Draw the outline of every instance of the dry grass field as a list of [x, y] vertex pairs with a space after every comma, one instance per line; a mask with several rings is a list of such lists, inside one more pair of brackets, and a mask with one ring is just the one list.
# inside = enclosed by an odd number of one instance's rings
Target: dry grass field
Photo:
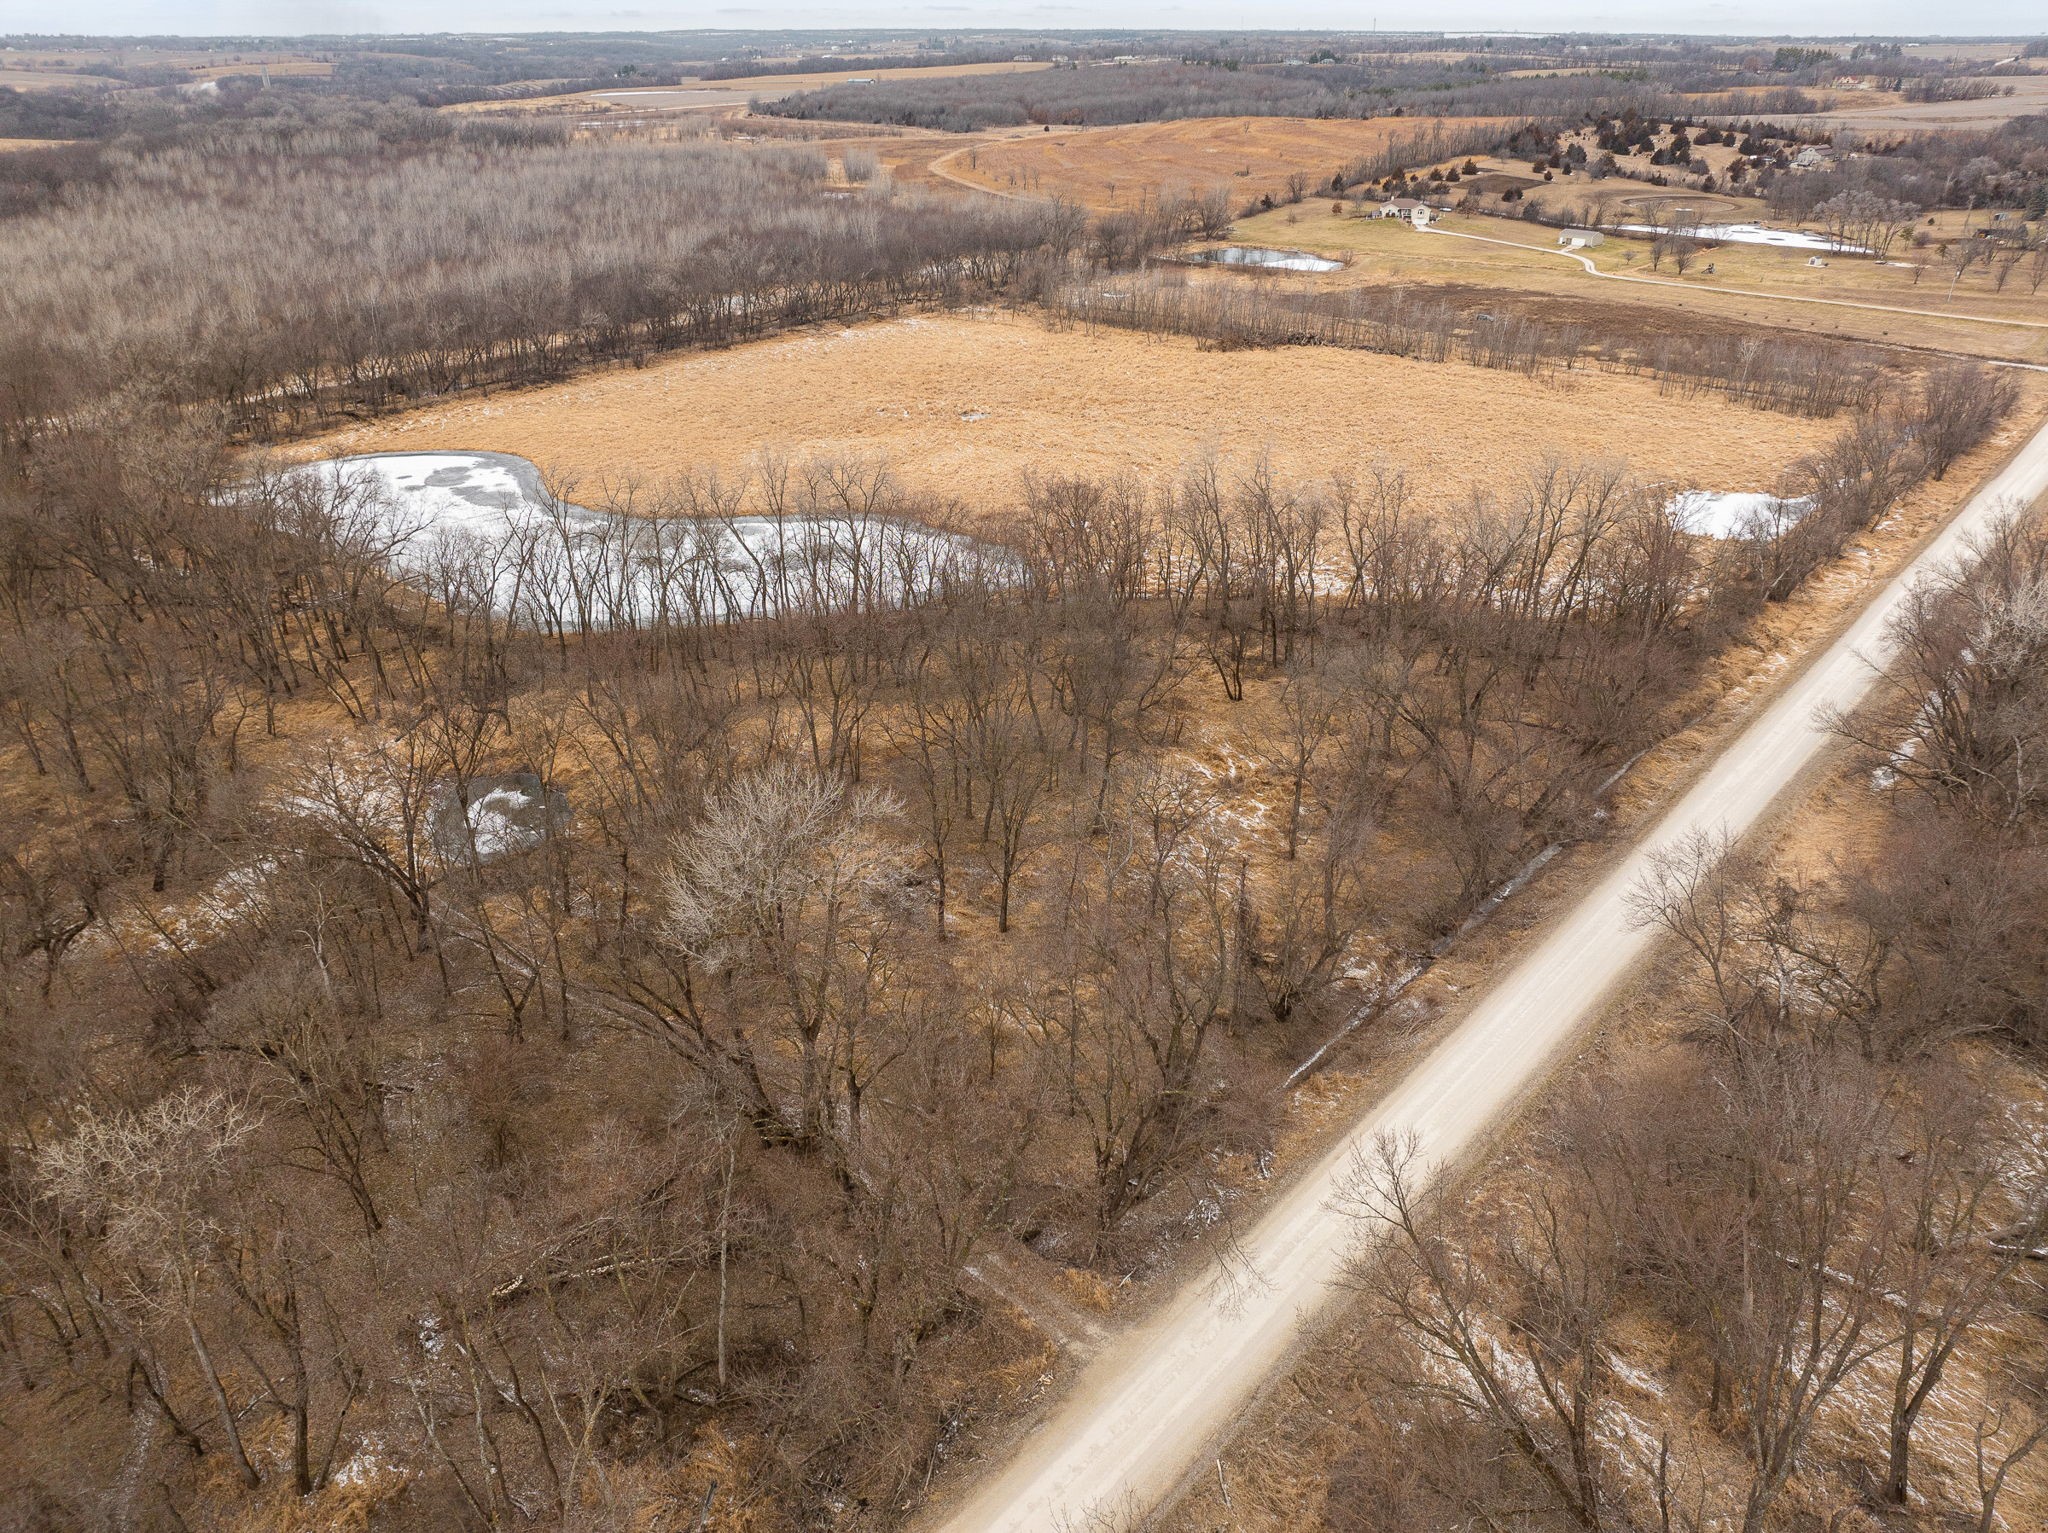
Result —
[[144, 67], [185, 69], [200, 80], [259, 74], [266, 65], [273, 77], [330, 77], [334, 62], [290, 50], [178, 48], [132, 46], [10, 50], [0, 68], [0, 86], [21, 90], [98, 89], [129, 89], [127, 81], [97, 72], [111, 68]]
[[2034, 74], [2000, 78], [1998, 84], [2013, 87], [2013, 93], [1975, 101], [1939, 102], [1907, 102], [1878, 93], [1838, 92], [1829, 110], [1816, 114], [1787, 116], [1778, 120], [1786, 126], [1813, 129], [1910, 130], [1933, 131], [1956, 129], [1980, 131], [2021, 116], [2048, 111], [2048, 75]]
[[[991, 191], [1065, 197], [1095, 209], [1139, 206], [1169, 190], [1200, 192], [1218, 186], [1229, 189], [1234, 202], [1279, 190], [1289, 175], [1300, 171], [1325, 184], [1334, 171], [1396, 139], [1427, 132], [1434, 121], [1414, 118], [1327, 119], [1232, 117], [1178, 120], [1093, 129], [1073, 128], [1023, 134], [974, 144], [945, 159], [942, 169], [959, 181]], [[1481, 125], [1494, 119], [1467, 119], [1453, 126]]]
[[[1525, 201], [1547, 211], [1594, 206], [1603, 218], [1623, 219], [1658, 208], [1691, 207], [1704, 219], [1733, 222], [1744, 221], [1773, 222], [1762, 199], [1724, 192], [1706, 193], [1690, 188], [1661, 187], [1618, 175], [1597, 182], [1579, 174], [1545, 183], [1530, 173], [1527, 162], [1480, 156], [1476, 161], [1485, 177], [1511, 178], [1522, 185]], [[1701, 158], [1728, 157], [1733, 151], [1717, 147], [1694, 150]]]
[[1908, 57], [1983, 64], [1999, 62], [2019, 54], [2023, 44], [2018, 39], [1997, 39], [1983, 42], [1950, 41], [1905, 43], [1902, 50]]
[[242, 76], [254, 76], [266, 71], [274, 78], [329, 78], [335, 73], [333, 61], [302, 58], [271, 58], [259, 55], [249, 58], [217, 63], [188, 65], [195, 78], [216, 80]]
[[750, 100], [845, 84], [852, 78], [919, 80], [1036, 71], [1051, 67], [1048, 63], [1033, 61], [1003, 61], [971, 64], [897, 67], [837, 72], [813, 72], [755, 76], [726, 80], [685, 80], [674, 86], [632, 86], [510, 99], [489, 99], [454, 104], [440, 109], [452, 113], [539, 111], [572, 106], [599, 112], [626, 109], [642, 111], [742, 107]]
[[925, 80], [1041, 71], [1052, 67], [1046, 62], [1025, 60], [942, 65], [864, 68], [841, 71], [814, 71], [752, 76], [730, 80], [702, 82], [713, 87], [750, 89], [758, 94], [785, 93], [840, 85], [857, 78], [884, 80]]
[[[1635, 305], [1662, 316], [1656, 324], [1713, 320], [2030, 362], [2048, 361], [2048, 289], [2029, 295], [2025, 270], [2013, 274], [2000, 294], [1980, 265], [1947, 297], [1947, 276], [1935, 263], [1915, 283], [1910, 268], [1834, 257], [1824, 268], [1810, 267], [1805, 252], [1725, 244], [1704, 255], [1686, 276], [1650, 271], [1648, 242], [1615, 237], [1588, 253], [1602, 272], [1644, 281], [1606, 281], [1557, 253], [1557, 230], [1513, 220], [1452, 213], [1440, 227], [1478, 240], [1419, 233], [1400, 222], [1331, 214], [1328, 202], [1311, 202], [1239, 221], [1233, 235], [1246, 243], [1283, 246], [1343, 257], [1351, 264], [1324, 281], [1329, 285], [1387, 283], [1497, 287], [1569, 304]], [[1810, 298], [1880, 306], [1863, 309], [1810, 302]], [[1977, 322], [1984, 318], [2015, 321], [2010, 325]], [[1571, 319], [1570, 309], [1560, 308], [1552, 317]], [[1890, 312], [1884, 306], [1924, 312]]]
[[123, 82], [87, 73], [61, 70], [52, 68], [36, 69], [0, 67], [0, 87], [24, 92], [78, 90], [105, 90], [126, 88]]
[[1836, 425], [1758, 412], [1715, 400], [1666, 397], [1650, 379], [1593, 374], [1552, 381], [1475, 368], [1316, 348], [1224, 352], [1123, 332], [1052, 331], [1031, 318], [968, 315], [913, 318], [841, 330], [823, 329], [714, 353], [696, 353], [522, 393], [431, 407], [331, 434], [294, 449], [304, 457], [393, 450], [467, 449], [511, 452], [586, 483], [625, 478], [653, 479], [702, 466], [737, 475], [765, 451], [817, 457], [883, 456], [906, 483], [986, 507], [1001, 503], [1027, 470], [1166, 475], [1211, 451], [1243, 465], [1264, 452], [1283, 475], [1313, 478], [1382, 458], [1404, 467], [1424, 499], [1443, 506], [1470, 489], [1494, 485], [1546, 452], [1627, 457], [1643, 475], [1716, 488], [1766, 487], [1784, 462], [1829, 438]]

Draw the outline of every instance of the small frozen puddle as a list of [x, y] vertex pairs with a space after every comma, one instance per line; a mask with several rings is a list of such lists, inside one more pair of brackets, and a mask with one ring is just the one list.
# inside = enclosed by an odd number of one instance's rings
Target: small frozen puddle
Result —
[[1304, 272], [1327, 272], [1341, 269], [1343, 262], [1299, 251], [1249, 247], [1230, 246], [1191, 252], [1185, 258], [1194, 263]]
[[473, 779], [459, 789], [445, 784], [436, 794], [430, 821], [435, 848], [448, 861], [491, 861], [508, 854], [533, 849], [570, 823], [568, 795], [559, 787], [547, 784], [535, 774], [521, 772]]
[[1671, 234], [1724, 243], [1754, 244], [1809, 251], [1845, 254], [1870, 254], [1868, 248], [1807, 231], [1777, 229], [1753, 223], [1734, 223], [1673, 229], [1644, 224], [1626, 224], [1618, 226], [1620, 232], [1653, 235]]
[[327, 502], [336, 535], [346, 545], [377, 553], [393, 568], [443, 601], [488, 597], [493, 610], [532, 627], [555, 632], [891, 607], [927, 600], [950, 579], [981, 575], [1014, 579], [1007, 554], [970, 538], [879, 516], [701, 518], [624, 515], [570, 504], [550, 498], [534, 465], [512, 454], [439, 452], [364, 455], [307, 463], [292, 472]]
[[1695, 490], [1679, 493], [1666, 502], [1665, 511], [1673, 524], [1687, 533], [1718, 539], [1770, 536], [1798, 522], [1813, 505], [1808, 497], [1785, 498], [1762, 492], [1722, 492]]

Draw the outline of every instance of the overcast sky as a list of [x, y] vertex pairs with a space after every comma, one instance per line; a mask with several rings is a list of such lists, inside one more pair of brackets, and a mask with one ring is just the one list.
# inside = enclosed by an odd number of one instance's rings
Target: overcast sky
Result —
[[1647, 30], [1754, 35], [1925, 34], [1937, 22], [1944, 35], [2038, 35], [2048, 23], [2043, 0], [1960, 0], [1934, 7], [1923, 0], [1559, 0], [1547, 6], [1509, 0], [1460, 0], [1446, 7], [1311, 0], [1259, 4], [1235, 0], [988, 0], [978, 3], [921, 3], [916, 0], [790, 4], [711, 0], [693, 6], [662, 0], [307, 0], [0, 0], [0, 31], [188, 35], [456, 31], [655, 30], [673, 28], [1003, 27], [1052, 28], [1098, 27], [1363, 29], [1376, 23], [1389, 29]]

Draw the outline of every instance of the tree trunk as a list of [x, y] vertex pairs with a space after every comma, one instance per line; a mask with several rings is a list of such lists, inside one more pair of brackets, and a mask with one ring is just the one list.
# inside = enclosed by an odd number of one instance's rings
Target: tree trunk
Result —
[[247, 1456], [234, 1414], [195, 1319], [188, 1310], [186, 1318], [189, 1337], [220, 1418], [231, 1456], [246, 1487], [253, 1489], [260, 1485], [260, 1477]]

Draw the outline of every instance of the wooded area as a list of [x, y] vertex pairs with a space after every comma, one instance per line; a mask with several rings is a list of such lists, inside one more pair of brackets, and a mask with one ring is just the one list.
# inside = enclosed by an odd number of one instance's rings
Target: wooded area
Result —
[[1048, 213], [1028, 206], [827, 198], [825, 158], [803, 148], [563, 144], [557, 128], [371, 110], [236, 127], [144, 158], [112, 183], [47, 212], [0, 222], [0, 263], [25, 276], [0, 293], [0, 428], [19, 438], [93, 401], [138, 393], [172, 402], [229, 406], [238, 430], [270, 434], [432, 393], [558, 379], [573, 366], [691, 344], [719, 344], [800, 322], [873, 314], [901, 302], [935, 302], [994, 283], [1046, 240]]
[[[1237, 114], [1424, 117], [1367, 153], [1292, 173], [1278, 214], [1498, 146], [1574, 176], [1558, 134], [1611, 130], [1670, 160], [1700, 90], [1737, 115], [1800, 111], [1846, 61], [1799, 47], [1735, 56], [1700, 43], [1352, 37], [1196, 39], [1160, 63], [1092, 67], [1151, 34], [1089, 34], [1076, 68], [831, 86], [710, 127], [623, 132], [514, 111], [519, 95], [782, 65], [1017, 56], [973, 33], [887, 51], [743, 33], [394, 39], [275, 89], [194, 61], [112, 61], [105, 101], [0, 95], [0, 118], [79, 142], [0, 159], [0, 1242], [0, 1530], [892, 1529], [1037, 1399], [1125, 1291], [1231, 1252], [1237, 1224], [1373, 1081], [1313, 1100], [1334, 1040], [1388, 1069], [1428, 1026], [1413, 982], [1560, 850], [1606, 834], [1629, 766], [1786, 661], [1857, 598], [1818, 576], [1933, 525], [2027, 396], [2014, 368], [1715, 312], [1562, 313], [1541, 288], [1192, 278], [1175, 247], [1231, 233], [1230, 192], [1140, 187], [1096, 207], [939, 185], [952, 142], [907, 131]], [[1803, 1475], [1823, 1464], [1881, 1514], [1918, 1506], [1991, 1532], [2048, 1428], [2030, 1263], [2048, 1248], [2036, 1134], [1999, 1094], [1998, 1068], [2042, 1049], [2048, 534], [2019, 519], [1912, 607], [1877, 707], [1839, 722], [1871, 811], [1828, 868], [1701, 844], [1666, 865], [1639, 913], [1672, 939], [1643, 1043], [1546, 1108], [1528, 1154], [1448, 1205], [1412, 1183], [1400, 1144], [1360, 1170], [1352, 1214], [1388, 1241], [1329, 1371], [1297, 1379], [1332, 1472], [1282, 1477], [1330, 1531], [1801, 1528]], [[667, 389], [656, 354], [786, 334], [789, 354], [871, 318], [986, 304], [1023, 315], [1004, 336], [1082, 417], [1048, 329], [1193, 337], [1149, 352], [1324, 346], [1373, 393], [1378, 351], [1529, 389], [1491, 435], [1427, 403], [1478, 482], [1416, 483], [1420, 433], [1285, 393], [1242, 409], [1312, 411], [1311, 474], [1209, 453], [1149, 479], [1051, 431], [1018, 483], [993, 483], [991, 428], [924, 483], [793, 440], [715, 473], [650, 410], [677, 474], [521, 475], [412, 407], [543, 385], [588, 401], [598, 369]], [[1891, 238], [1936, 200], [2024, 205], [2044, 180], [2038, 119], [1773, 177], [1772, 207]], [[1571, 450], [1588, 370], [1639, 373], [1627, 430], [1675, 399], [1725, 395], [1800, 442], [1728, 432], [1759, 509], [1736, 527], [1696, 527], [1653, 467]], [[301, 464], [311, 433], [383, 415], [418, 499], [357, 461]], [[447, 459], [491, 460], [501, 478], [450, 486]], [[915, 400], [959, 433], [983, 403]], [[1651, 1336], [1668, 1400], [1629, 1370]], [[502, 92], [504, 113], [428, 110]]]
[[2037, 1345], [2048, 1176], [2032, 1107], [2005, 1099], [1987, 1042], [2038, 1062], [2044, 882], [2029, 758], [2042, 743], [2040, 602], [2048, 545], [2038, 521], [2008, 520], [1966, 568], [1923, 590], [1901, 620], [1902, 651], [1870, 716], [1842, 721], [1882, 802], [1880, 837], [1816, 873], [1705, 841], [1686, 847], [1639, 896], [1640, 918], [1671, 937], [1675, 954], [1657, 980], [1666, 1041], [1607, 1070], [1546, 1113], [1527, 1164], [1504, 1167], [1474, 1202], [1443, 1207], [1420, 1195], [1395, 1144], [1359, 1171], [1357, 1217], [1392, 1236], [1392, 1262], [1359, 1267], [1357, 1285], [1373, 1320], [1319, 1383], [1328, 1411], [1347, 1420], [1350, 1446], [1329, 1476], [1326, 1526], [1349, 1533], [1453, 1524], [1532, 1504], [1578, 1528], [1763, 1529], [1816, 1504], [1790, 1489], [1799, 1470], [1841, 1474], [1876, 1508], [1912, 1508], [1982, 1532], [2023, 1523], [2007, 1492], [2048, 1439], [2048, 1379]]
[[[1167, 1258], [1183, 1221], [1270, 1150], [1279, 1081], [1354, 1001], [1341, 984], [1363, 958], [1393, 975], [1541, 846], [1589, 827], [1599, 786], [1747, 612], [1938, 463], [1862, 419], [1809, 472], [1822, 509], [1716, 556], [1613, 465], [1545, 464], [1448, 524], [1416, 514], [1398, 468], [1307, 486], [1198, 468], [1167, 489], [1047, 473], [996, 531], [1002, 556], [944, 563], [905, 587], [893, 527], [948, 519], [861, 465], [801, 464], [747, 487], [690, 479], [634, 500], [635, 549], [671, 548], [670, 607], [606, 610], [607, 558], [565, 587], [517, 576], [537, 545], [445, 544], [418, 585], [401, 580], [360, 487], [286, 475], [243, 484], [214, 420], [65, 422], [13, 457], [5, 486], [6, 714], [25, 767], [4, 855], [7, 1245], [4, 1339], [14, 1496], [61, 1524], [105, 1503], [195, 1526], [389, 1462], [419, 1519], [489, 1524], [517, 1505], [612, 1526], [682, 1475], [769, 1519], [858, 1499], [884, 1521], [941, 1458], [960, 1412], [997, 1400], [1036, 1345], [971, 1280], [971, 1262], [1020, 1245], [1107, 1277]], [[705, 547], [685, 529], [755, 509], [834, 522], [838, 580], [784, 570], [777, 616], [712, 622], [686, 596]], [[1270, 812], [1247, 821], [1187, 750], [1196, 719], [1222, 706], [1225, 735], [1281, 788]], [[1995, 420], [1983, 376], [1935, 375], [1907, 408], [1913, 440], [1968, 442]], [[473, 809], [515, 770], [560, 789], [571, 810], [506, 843]], [[512, 565], [521, 622], [499, 605]]]

